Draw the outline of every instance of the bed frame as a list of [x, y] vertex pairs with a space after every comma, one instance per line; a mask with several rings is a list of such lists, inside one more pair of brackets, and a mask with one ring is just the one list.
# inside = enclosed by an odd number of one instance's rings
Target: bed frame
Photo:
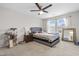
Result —
[[47, 42], [49, 41], [38, 38], [32, 37], [35, 39], [33, 40], [37, 42], [48, 46], [51, 47], [55, 46], [58, 42], [59, 44], [60, 39], [59, 41], [59, 37], [53, 41], [51, 42]]
[[[46, 45], [50, 47], [52, 47], [59, 43], [60, 42], [59, 37], [53, 41], [51, 42], [50, 42], [47, 40], [39, 38], [33, 37], [33, 40], [39, 43]], [[41, 33], [42, 32], [42, 28], [40, 27], [31, 27], [30, 29], [32, 34], [36, 32], [40, 32]]]

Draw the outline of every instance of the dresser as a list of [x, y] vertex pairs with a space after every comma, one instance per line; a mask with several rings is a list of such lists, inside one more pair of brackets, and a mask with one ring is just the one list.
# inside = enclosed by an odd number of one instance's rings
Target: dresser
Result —
[[28, 35], [24, 35], [24, 40], [26, 43], [29, 42], [33, 41], [33, 36], [30, 32]]

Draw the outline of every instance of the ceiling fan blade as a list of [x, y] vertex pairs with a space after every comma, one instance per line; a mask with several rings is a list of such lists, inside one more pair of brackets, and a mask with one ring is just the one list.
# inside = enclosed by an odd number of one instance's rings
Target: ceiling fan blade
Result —
[[37, 7], [41, 10], [41, 8], [38, 3], [35, 3]]
[[39, 10], [30, 10], [31, 12], [36, 11], [41, 11]]
[[43, 10], [44, 10], [52, 6], [52, 4], [49, 5], [43, 8]]
[[48, 11], [44, 11], [42, 12], [48, 13]]

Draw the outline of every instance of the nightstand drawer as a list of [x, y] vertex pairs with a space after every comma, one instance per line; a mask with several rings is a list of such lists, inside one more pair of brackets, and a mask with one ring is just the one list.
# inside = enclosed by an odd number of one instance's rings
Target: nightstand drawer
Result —
[[27, 42], [33, 41], [33, 39], [32, 35], [24, 35], [24, 41]]

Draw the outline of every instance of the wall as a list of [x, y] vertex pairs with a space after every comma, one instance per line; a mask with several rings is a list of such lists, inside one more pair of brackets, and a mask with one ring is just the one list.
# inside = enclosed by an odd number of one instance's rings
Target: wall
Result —
[[30, 27], [41, 27], [42, 25], [41, 24], [42, 22], [43, 21], [37, 18], [35, 18], [31, 16], [20, 13], [10, 9], [6, 8], [0, 7], [0, 47], [4, 47], [7, 46], [8, 43], [6, 43], [8, 39], [7, 40], [7, 36], [6, 36], [2, 33], [5, 33], [6, 30], [10, 28], [14, 28], [12, 27], [17, 28], [18, 28], [17, 35], [18, 33], [17, 38], [17, 43], [21, 41], [23, 41], [24, 35], [23, 37], [24, 33], [23, 31], [24, 31], [23, 27], [27, 28], [26, 29], [26, 31], [28, 31]]
[[[55, 17], [56, 18], [61, 18], [65, 17], [67, 19], [68, 23], [67, 22], [68, 26], [66, 27], [72, 28], [70, 27], [76, 28], [76, 35], [77, 33], [76, 37], [77, 35], [77, 40], [79, 40], [79, 35], [78, 37], [79, 33], [79, 11], [74, 12], [70, 13], [69, 13]], [[46, 27], [45, 23], [43, 23], [43, 28], [46, 29]], [[44, 19], [43, 22], [46, 22], [45, 20], [47, 19]], [[53, 16], [52, 19], [54, 18]]]
[[27, 31], [30, 27], [35, 26], [41, 26], [41, 20], [37, 18], [31, 17], [33, 16], [26, 15], [15, 11], [7, 8], [0, 7], [0, 30], [3, 30], [8, 28], [13, 27], [19, 28], [26, 27], [26, 29]]
[[42, 21], [42, 25], [43, 31], [47, 32], [47, 19], [43, 20]]
[[[68, 14], [68, 16], [67, 17], [69, 21], [69, 27], [70, 27], [76, 28], [76, 32], [77, 36], [76, 34], [78, 42], [79, 40], [79, 35], [78, 37], [79, 33], [79, 11], [74, 13]], [[70, 17], [69, 18], [69, 16], [70, 16]]]

